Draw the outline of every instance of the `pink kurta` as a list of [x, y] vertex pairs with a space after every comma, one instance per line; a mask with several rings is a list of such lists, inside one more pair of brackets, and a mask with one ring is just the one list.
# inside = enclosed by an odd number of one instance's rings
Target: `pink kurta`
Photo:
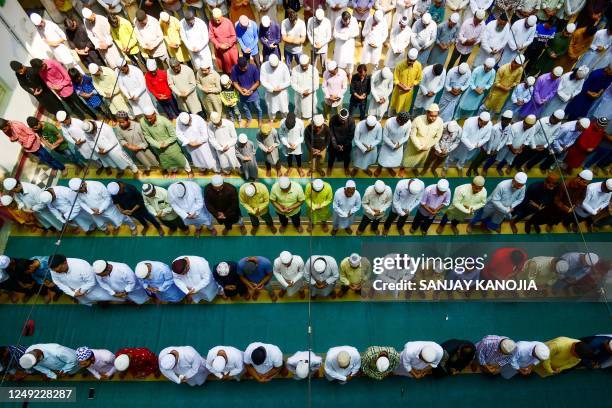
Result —
[[9, 126], [11, 130], [11, 135], [7, 135], [12, 142], [18, 142], [22, 146], [25, 151], [29, 153], [36, 152], [41, 148], [41, 142], [39, 136], [30, 128], [21, 122], [15, 121], [8, 121]]
[[[237, 40], [234, 26], [228, 18], [222, 17], [219, 24], [215, 24], [212, 20], [209, 25], [209, 40], [213, 43], [215, 50], [216, 64], [225, 74], [230, 75], [233, 66], [237, 63], [238, 57], [238, 51], [236, 45]], [[227, 44], [231, 45], [229, 49], [223, 50], [220, 47], [221, 44]]]
[[46, 66], [46, 69], [41, 69], [39, 73], [41, 79], [45, 82], [48, 87], [52, 89], [62, 97], [68, 97], [74, 92], [72, 82], [67, 70], [57, 61], [49, 59], [45, 59], [44, 62]]

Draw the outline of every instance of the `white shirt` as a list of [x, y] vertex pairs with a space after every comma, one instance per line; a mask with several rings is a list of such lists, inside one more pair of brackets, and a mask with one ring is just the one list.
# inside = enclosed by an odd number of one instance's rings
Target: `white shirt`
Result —
[[[400, 372], [408, 373], [414, 369], [417, 370], [423, 370], [429, 367], [436, 368], [440, 362], [443, 356], [444, 352], [441, 346], [435, 342], [427, 341], [412, 341], [406, 343], [400, 355]], [[433, 347], [436, 351], [436, 357], [432, 363], [427, 363], [420, 358], [421, 350], [427, 346]]]
[[524, 128], [524, 122], [520, 121], [515, 123], [510, 126], [510, 132], [511, 136], [507, 143], [508, 146], [512, 146], [515, 150], [526, 144], [532, 136], [535, 130], [535, 126], [530, 126], [532, 127], [526, 130]]
[[490, 54], [495, 50], [498, 54], [505, 46], [508, 41], [510, 29], [509, 24], [506, 24], [501, 31], [497, 31], [497, 20], [493, 20], [487, 24], [481, 35], [481, 48], [485, 51]]
[[507, 44], [510, 49], [515, 50], [520, 49], [525, 49], [534, 39], [536, 31], [536, 26], [526, 27], [526, 18], [515, 21], [511, 28], [512, 32], [509, 36], [508, 42]]
[[189, 262], [189, 270], [184, 274], [178, 274], [173, 271], [174, 283], [183, 293], [188, 294], [192, 289], [195, 294], [206, 287], [211, 283], [212, 277], [212, 273], [208, 261], [202, 257], [196, 256], [188, 256], [184, 257], [179, 257], [174, 260], [185, 258], [187, 258]]
[[118, 81], [117, 83], [121, 91], [128, 99], [134, 97], [139, 97], [143, 95], [147, 90], [146, 83], [144, 75], [141, 70], [136, 67], [132, 65], [129, 65], [129, 70], [127, 74], [124, 74], [120, 71], [118, 71]]
[[479, 127], [478, 122], [478, 116], [467, 118], [464, 124], [462, 130], [461, 142], [469, 151], [480, 147], [487, 143], [491, 136], [492, 126], [490, 121], [486, 123], [483, 127]]
[[281, 263], [280, 257], [275, 259], [273, 265], [273, 273], [276, 279], [284, 288], [288, 287], [287, 281], [290, 281], [294, 284], [299, 281], [302, 280], [304, 272], [304, 261], [300, 256], [296, 255], [292, 255], [292, 262], [288, 265]]
[[[318, 255], [313, 255], [306, 261], [304, 269], [304, 280], [307, 284], [309, 281], [311, 285], [315, 285], [315, 281], [325, 283], [329, 286], [333, 286], [339, 279], [339, 272], [336, 260], [332, 256]], [[322, 272], [316, 272], [313, 267], [311, 272], [312, 264], [319, 258], [323, 258], [327, 264], [326, 269]]]
[[93, 353], [95, 359], [94, 363], [87, 367], [87, 369], [97, 380], [101, 379], [101, 375], [105, 375], [108, 377], [112, 376], [116, 370], [114, 366], [115, 355], [111, 351], [104, 349], [90, 349]]
[[561, 76], [558, 87], [557, 91], [557, 95], [563, 102], [567, 102], [571, 99], [578, 95], [582, 90], [583, 85], [585, 81], [586, 77], [579, 79], [571, 79], [570, 76], [574, 73], [571, 71]]
[[587, 186], [586, 195], [583, 201], [576, 211], [581, 217], [586, 217], [597, 214], [600, 211], [608, 207], [610, 200], [612, 196], [612, 192], [603, 192], [602, 189], [603, 182], [598, 182], [596, 183], [591, 183]]
[[312, 372], [317, 372], [321, 366], [322, 362], [322, 358], [313, 352], [305, 351], [298, 351], [288, 358], [286, 362], [287, 369], [292, 373], [295, 374], [296, 372], [297, 365], [301, 362], [309, 363], [311, 373]]
[[[380, 194], [376, 192], [373, 185], [366, 188], [362, 201], [363, 211], [371, 218], [376, 219], [380, 219], [384, 217], [387, 210], [391, 205], [393, 196], [392, 190], [390, 186], [386, 185], [384, 191]], [[377, 216], [373, 210], [379, 210], [380, 212]]]
[[309, 17], [307, 24], [307, 28], [306, 32], [308, 39], [314, 48], [316, 43], [321, 48], [316, 48], [316, 54], [326, 54], [328, 49], [328, 45], [332, 38], [332, 28], [330, 20], [325, 16], [320, 22], [314, 17]]
[[[229, 346], [215, 346], [209, 350], [206, 359], [206, 367], [209, 372], [216, 376], [218, 374], [222, 376], [226, 375], [231, 376], [239, 376], [244, 370], [244, 353], [236, 348]], [[216, 372], [212, 366], [214, 359], [218, 356], [218, 352], [222, 350], [226, 353], [226, 366], [222, 372]]]
[[63, 223], [67, 221], [71, 221], [78, 216], [81, 211], [81, 207], [78, 201], [74, 202], [77, 194], [67, 187], [63, 186], [54, 186], [53, 190], [55, 198], [52, 202], [48, 204], [48, 208], [59, 221]]
[[118, 293], [124, 292], [128, 293], [132, 292], [136, 289], [141, 289], [142, 287], [140, 283], [137, 279], [133, 270], [125, 263], [113, 262], [108, 262], [108, 264], [112, 265], [112, 270], [110, 274], [106, 276], [101, 276], [96, 274], [95, 278], [99, 286], [105, 290], [111, 295]]
[[411, 38], [411, 43], [413, 47], [420, 51], [424, 50], [433, 44], [436, 38], [437, 34], [437, 24], [432, 20], [427, 26], [423, 26], [422, 20], [418, 19], [412, 26], [413, 35]]
[[558, 133], [559, 128], [563, 122], [559, 121], [554, 124], [550, 123], [550, 117], [543, 117], [538, 120], [539, 123], [537, 123], [533, 126], [534, 130], [531, 134], [530, 139], [525, 143], [530, 145], [530, 147], [535, 149], [537, 146], [541, 146], [546, 147], [555, 139]]
[[182, 181], [185, 188], [185, 194], [181, 197], [171, 194], [172, 189], [168, 188], [168, 199], [175, 212], [183, 219], [187, 218], [188, 215], [193, 214], [198, 214], [204, 208], [204, 202], [202, 190], [199, 185], [194, 182], [188, 181]]
[[[302, 120], [296, 117], [295, 122], [295, 126], [291, 129], [287, 129], [284, 124], [286, 119], [281, 120], [280, 126], [278, 130], [278, 134], [281, 142], [285, 148], [286, 153], [289, 154], [298, 155], [302, 154], [302, 144], [304, 141], [304, 133], [305, 129], [304, 124]], [[295, 145], [295, 150], [290, 150], [291, 145]]]
[[180, 33], [181, 39], [189, 51], [194, 52], [198, 52], [209, 46], [209, 31], [205, 22], [199, 18], [195, 16], [193, 27], [186, 23], [185, 19], [180, 20]]
[[42, 191], [42, 189], [36, 185], [29, 183], [21, 181], [20, 183], [22, 187], [22, 192], [18, 193], [13, 196], [17, 204], [19, 209], [24, 209], [34, 211], [39, 211], [45, 209], [46, 205], [40, 202], [39, 196]]
[[364, 44], [371, 46], [370, 44], [374, 44], [376, 48], [382, 48], [383, 44], [386, 40], [388, 35], [388, 27], [386, 19], [383, 17], [380, 22], [374, 25], [374, 15], [369, 15], [366, 20], [361, 34], [364, 36]]
[[[281, 26], [281, 38], [287, 37], [291, 37], [293, 40], [306, 37], [306, 26], [303, 20], [298, 18], [292, 26], [290, 20], [287, 18], [282, 21]], [[292, 54], [301, 54], [303, 46], [300, 43], [299, 45], [286, 43], [285, 42], [284, 47], [285, 52], [288, 52]]]
[[105, 211], [109, 206], [113, 205], [112, 198], [105, 185], [100, 182], [87, 179], [86, 184], [87, 191], [78, 194], [78, 200], [82, 209], [83, 209], [90, 214], [94, 213], [93, 209], [97, 209], [100, 213]]
[[340, 217], [344, 218], [349, 217], [355, 214], [361, 207], [361, 195], [357, 190], [350, 198], [345, 195], [344, 187], [340, 187], [334, 194], [333, 207], [334, 212]]
[[[257, 342], [249, 344], [244, 352], [244, 364], [251, 365], [256, 371], [258, 373], [262, 375], [268, 373], [272, 369], [281, 367], [283, 364], [283, 356], [281, 351], [278, 346]], [[266, 357], [263, 363], [257, 365], [252, 362], [251, 357], [252, 351], [259, 347], [263, 347], [266, 351]]]
[[[356, 347], [346, 346], [331, 347], [326, 354], [325, 365], [324, 367], [326, 376], [331, 380], [338, 380], [342, 382], [345, 382], [349, 376], [355, 376], [359, 371], [361, 364], [361, 357]], [[350, 362], [347, 368], [342, 368], [338, 366], [337, 358], [339, 353], [344, 351], [350, 354]]]
[[182, 378], [189, 379], [197, 375], [203, 365], [204, 361], [200, 354], [191, 346], [184, 346], [172, 347], [172, 346], [163, 349], [159, 354], [159, 361], [161, 361], [164, 356], [170, 354], [170, 352], [174, 350], [178, 353], [178, 360], [173, 368], [169, 370], [166, 370], [160, 367], [160, 371], [165, 377], [180, 385]]
[[150, 57], [157, 57], [165, 55], [165, 47], [158, 47], [163, 44], [164, 39], [162, 31], [158, 20], [150, 15], [147, 15], [147, 20], [145, 25], [143, 27], [140, 22], [135, 21], [133, 22], [134, 30], [134, 35], [141, 47], [151, 54]]
[[397, 183], [393, 197], [393, 210], [400, 216], [406, 215], [412, 211], [420, 202], [424, 189], [420, 192], [416, 194], [409, 193], [409, 185], [410, 181], [421, 181], [417, 179], [402, 179]]

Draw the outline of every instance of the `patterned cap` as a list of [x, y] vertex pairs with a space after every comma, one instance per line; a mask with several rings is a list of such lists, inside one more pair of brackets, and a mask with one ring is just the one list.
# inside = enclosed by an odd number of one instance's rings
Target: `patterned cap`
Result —
[[120, 110], [121, 111], [117, 111], [115, 115], [117, 119], [125, 119], [129, 118], [129, 114], [126, 111]]
[[77, 359], [80, 362], [89, 360], [93, 355], [93, 351], [89, 348], [85, 346], [76, 349]]

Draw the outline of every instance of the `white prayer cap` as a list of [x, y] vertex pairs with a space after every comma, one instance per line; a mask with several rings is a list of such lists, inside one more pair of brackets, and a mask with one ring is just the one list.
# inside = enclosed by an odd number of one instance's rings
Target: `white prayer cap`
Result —
[[421, 180], [417, 179], [412, 179], [410, 183], [408, 188], [410, 193], [413, 194], [417, 194], [424, 190], [424, 184]]
[[535, 115], [533, 114], [528, 114], [524, 119], [525, 123], [532, 125], [534, 125], [535, 124], [537, 119]]
[[99, 71], [100, 67], [95, 63], [90, 63], [88, 66], [88, 70], [92, 75], [97, 73]]
[[185, 125], [189, 124], [190, 118], [190, 117], [189, 113], [185, 112], [181, 112], [178, 117], [178, 121], [184, 125]]
[[343, 351], [339, 352], [336, 358], [339, 367], [341, 368], [345, 368], [349, 366], [351, 360], [350, 355], [347, 351]]
[[36, 26], [40, 25], [42, 21], [42, 17], [38, 14], [37, 13], [33, 13], [30, 15], [30, 19], [32, 23]]
[[244, 27], [248, 27], [249, 25], [249, 18], [245, 15], [241, 15], [238, 20], [240, 25]]
[[[376, 10], [373, 16], [376, 21], [377, 22], [381, 22], [383, 19], [384, 18], [384, 14], [382, 10], [378, 9], [379, 10]], [[431, 19], [431, 16], [430, 17]]]
[[82, 8], [81, 13], [83, 17], [83, 18], [88, 19], [93, 15], [93, 12], [88, 8]]
[[278, 179], [279, 187], [282, 189], [286, 189], [290, 187], [291, 182], [289, 178], [285, 176], [283, 176]]
[[380, 356], [376, 361], [376, 366], [377, 370], [381, 373], [387, 371], [389, 368], [390, 364], [389, 359], [385, 356]]
[[16, 186], [17, 184], [17, 180], [14, 178], [6, 178], [3, 182], [3, 186], [5, 190], [9, 191], [13, 190]]
[[244, 133], [240, 133], [238, 137], [238, 141], [240, 144], [244, 144], [248, 142], [248, 138], [246, 134]]
[[107, 186], [107, 190], [111, 195], [115, 195], [119, 193], [120, 188], [118, 183], [116, 182], [110, 182]]
[[593, 266], [597, 264], [599, 260], [599, 256], [597, 254], [593, 253], [585, 253], [584, 256], [586, 265], [591, 266]]
[[319, 126], [323, 125], [324, 121], [324, 118], [322, 114], [318, 114], [313, 117], [313, 123], [315, 126]]
[[337, 68], [337, 64], [336, 61], [332, 60], [326, 63], [326, 67], [328, 71], [332, 71], [336, 69]]
[[222, 13], [221, 9], [215, 7], [212, 11], [212, 17], [216, 19], [222, 17], [223, 13]]
[[557, 272], [562, 274], [567, 272], [569, 269], [569, 263], [565, 260], [559, 260], [555, 265], [555, 269]]
[[442, 192], [444, 192], [448, 191], [449, 187], [449, 183], [447, 179], [440, 179], [437, 183], [437, 189]]
[[469, 70], [469, 66], [466, 62], [462, 63], [458, 66], [458, 70], [461, 75], [466, 74]]
[[610, 178], [606, 180], [605, 185], [608, 190], [612, 190], [612, 178]]
[[327, 266], [327, 265], [326, 261], [322, 258], [319, 258], [315, 260], [313, 264], [313, 268], [315, 272], [320, 273], [324, 272]]
[[533, 350], [533, 353], [536, 358], [541, 361], [548, 360], [550, 356], [550, 349], [545, 344], [541, 343], [537, 343]]
[[30, 369], [36, 365], [37, 363], [37, 358], [30, 352], [31, 353], [27, 353], [20, 357], [19, 362], [20, 366], [25, 369]]
[[562, 109], [557, 109], [553, 114], [554, 117], [560, 120], [562, 120], [565, 116], [565, 111]]
[[514, 179], [517, 183], [524, 184], [527, 182], [528, 177], [526, 173], [522, 172], [518, 172], [514, 177]]
[[579, 67], [577, 71], [577, 74], [580, 78], [584, 78], [589, 72], [589, 67], [585, 66], [587, 65], [583, 65]]
[[154, 187], [151, 183], [144, 183], [142, 186], [142, 191], [143, 193], [148, 195], [149, 194], [153, 191]]
[[46, 191], [44, 191], [40, 193], [38, 198], [39, 200], [42, 204], [46, 204], [50, 203], [53, 199], [53, 198], [52, 194], [48, 191], [44, 190]]
[[488, 111], [484, 111], [480, 113], [479, 118], [481, 120], [485, 122], [489, 122], [490, 120], [490, 113]]
[[146, 63], [146, 67], [148, 71], [156, 71], [157, 69], [157, 64], [155, 60], [153, 59], [147, 59]]
[[485, 16], [485, 10], [481, 9], [478, 9], [475, 13], [475, 17], [479, 19], [479, 20], [483, 20]]
[[308, 377], [309, 373], [309, 367], [308, 363], [303, 361], [299, 361], [296, 367], [296, 370], [295, 374], [298, 379], [304, 379]]
[[385, 190], [386, 184], [381, 180], [377, 180], [374, 184], [374, 191], [380, 194], [384, 192]]
[[175, 365], [176, 363], [176, 357], [172, 354], [168, 353], [161, 357], [159, 363], [161, 369], [168, 370], [172, 369]]
[[571, 34], [572, 33], [576, 30], [576, 25], [573, 23], [568, 23], [566, 27], [566, 31]]
[[65, 121], [67, 117], [67, 113], [65, 111], [61, 110], [56, 113], [56, 119], [60, 122], [61, 122]]
[[504, 111], [502, 115], [502, 118], [512, 119], [513, 117], [513, 111], [508, 109], [509, 110]]
[[222, 277], [224, 277], [228, 275], [230, 271], [230, 268], [228, 263], [226, 262], [221, 262], [217, 265], [216, 270], [218, 275]]
[[0, 204], [5, 207], [11, 205], [14, 200], [12, 196], [6, 195], [4, 195], [0, 197]]
[[447, 122], [447, 128], [448, 132], [453, 133], [457, 132], [460, 128], [460, 127], [456, 121], [454, 120], [450, 120], [452, 121]]
[[563, 73], [563, 68], [560, 66], [558, 66], [554, 68], [552, 72], [553, 72], [554, 75], [558, 77], [562, 75]]
[[369, 126], [375, 126], [377, 123], [378, 122], [375, 116], [371, 115], [369, 115], [366, 119], [366, 124]]
[[255, 195], [256, 191], [256, 187], [251, 183], [250, 183], [246, 185], [245, 186], [244, 191], [247, 197], [252, 197]]
[[435, 103], [433, 103], [429, 105], [427, 109], [428, 112], [439, 112], [439, 105]]
[[76, 177], [70, 179], [68, 185], [70, 189], [74, 191], [78, 191], [79, 190], [81, 186], [83, 181], [81, 178], [76, 178]]
[[142, 279], [146, 278], [149, 274], [149, 267], [147, 263], [145, 262], [141, 262], [136, 265], [135, 272], [135, 274], [137, 278]]
[[282, 251], [279, 256], [280, 260], [283, 264], [287, 264], [292, 261], [293, 255], [288, 251]]
[[582, 128], [587, 129], [590, 125], [590, 120], [587, 118], [580, 118], [578, 122]]
[[118, 356], [117, 356], [114, 361], [114, 366], [116, 370], [121, 372], [126, 370], [129, 366], [130, 362], [129, 356], [126, 354], [122, 354]]
[[155, 108], [152, 106], [148, 106], [143, 109], [143, 113], [145, 116], [149, 116], [155, 114], [156, 112]]
[[484, 65], [489, 68], [493, 68], [495, 65], [495, 59], [493, 58], [487, 58], [485, 61]]
[[91, 132], [93, 129], [93, 124], [89, 121], [83, 121], [81, 125], [81, 129], [86, 132]]
[[325, 15], [325, 13], [323, 9], [321, 8], [317, 8], [316, 13], [315, 11], [315, 16], [318, 21], [322, 21]]
[[349, 256], [349, 263], [354, 267], [359, 266], [361, 261], [361, 257], [359, 254], [355, 253], [354, 253]]
[[0, 269], [5, 269], [9, 266], [10, 262], [10, 258], [8, 256], [4, 255], [0, 255]]
[[537, 22], [537, 17], [534, 15], [532, 15], [527, 18], [527, 23], [530, 27], [534, 26]]
[[475, 176], [472, 182], [475, 185], [480, 187], [484, 186], [485, 182], [485, 178], [483, 176], [477, 175], [479, 176]]
[[408, 51], [408, 55], [407, 53], [409, 59], [414, 61], [415, 60], [417, 59], [418, 55], [418, 50], [414, 48], [412, 48]]
[[399, 24], [403, 26], [407, 26], [408, 25], [410, 20], [409, 19], [406, 15], [402, 15], [399, 21]]
[[309, 56], [306, 54], [301, 54], [299, 58], [299, 61], [300, 65], [305, 65], [309, 64], [310, 60]]
[[514, 61], [518, 64], [523, 65], [525, 61], [525, 59], [524, 55], [520, 54], [519, 54], [515, 57]]
[[220, 175], [214, 175], [211, 180], [212, 185], [216, 187], [222, 186], [224, 182], [224, 181], [223, 177]]
[[314, 191], [319, 192], [324, 188], [324, 184], [323, 180], [318, 178], [319, 179], [315, 179], [312, 184], [312, 187]]
[[593, 173], [592, 171], [588, 169], [584, 169], [579, 173], [579, 177], [587, 181], [592, 181], [593, 177]]
[[272, 67], [277, 67], [279, 64], [279, 59], [277, 55], [275, 54], [271, 54], [269, 57], [269, 62]]
[[261, 25], [266, 28], [270, 27], [271, 21], [269, 16], [267, 15], [265, 15], [261, 17]]
[[393, 77], [393, 73], [389, 67], [384, 67], [382, 70], [382, 77], [385, 79], [392, 79]]
[[159, 14], [160, 21], [167, 22], [169, 21], [170, 17], [170, 16], [167, 12], [163, 11]]
[[108, 264], [106, 261], [102, 260], [95, 260], [92, 266], [95, 273], [97, 274], [101, 274], [106, 269]]
[[533, 86], [535, 83], [535, 77], [531, 76], [529, 76], [528, 78], [527, 76], [526, 82], [528, 86]]
[[220, 124], [222, 120], [220, 112], [214, 111], [210, 113], [210, 119], [213, 124]]
[[215, 375], [219, 375], [221, 376], [217, 378], [222, 378], [222, 373], [226, 366], [226, 361], [224, 357], [220, 356], [216, 356], [213, 361], [212, 364], [212, 369], [214, 370], [215, 374]]
[[347, 180], [345, 184], [345, 188], [356, 188], [356, 183], [352, 180]]
[[458, 23], [460, 19], [460, 17], [458, 13], [452, 13], [450, 17], [450, 21], [454, 23]]
[[425, 13], [422, 17], [421, 19], [422, 19], [423, 24], [428, 25], [432, 22], [432, 18], [430, 14], [429, 13]]
[[428, 346], [423, 347], [420, 353], [420, 355], [423, 361], [430, 364], [434, 362], [436, 359], [436, 349], [432, 346], [428, 345]]
[[509, 354], [513, 353], [516, 348], [516, 343], [512, 340], [508, 338], [504, 338], [500, 343], [500, 350], [505, 354]]
[[228, 75], [224, 74], [222, 75], [221, 76], [220, 81], [222, 85], [228, 85], [226, 84], [230, 83], [230, 77]]

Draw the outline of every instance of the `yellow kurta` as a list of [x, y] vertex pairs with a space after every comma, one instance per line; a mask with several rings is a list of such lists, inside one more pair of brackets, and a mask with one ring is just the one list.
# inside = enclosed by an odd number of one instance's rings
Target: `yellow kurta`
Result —
[[550, 348], [550, 358], [542, 362], [534, 368], [535, 372], [542, 377], [548, 377], [569, 369], [577, 365], [581, 360], [579, 358], [572, 354], [572, 346], [580, 340], [564, 337], [558, 337], [544, 343]]
[[119, 23], [118, 27], [111, 27], [111, 35], [119, 49], [125, 54], [134, 55], [140, 52], [137, 40], [135, 34], [132, 34], [133, 28], [132, 24], [128, 20], [118, 15]]
[[[489, 94], [485, 100], [484, 105], [488, 110], [496, 113], [500, 113], [512, 89], [520, 83], [523, 70], [522, 66], [514, 70], [511, 67], [511, 63], [507, 63], [499, 68], [496, 74], [494, 83]], [[507, 87], [511, 89], [507, 91], [498, 86]]]
[[313, 223], [330, 220], [331, 215], [330, 208], [333, 198], [333, 192], [330, 184], [325, 182], [323, 189], [319, 192], [313, 191], [310, 181], [305, 188], [305, 202], [307, 206], [309, 219], [311, 218]]
[[[260, 216], [268, 213], [270, 203], [268, 190], [265, 185], [259, 182], [253, 182], [251, 183], [243, 183], [239, 191], [239, 200], [241, 205], [246, 209], [249, 214]], [[253, 184], [256, 190], [255, 194], [251, 197], [246, 196], [245, 187], [249, 184]]]
[[[180, 35], [180, 21], [175, 17], [171, 15], [168, 23], [160, 22], [160, 27], [164, 36], [164, 40], [170, 57], [176, 58], [179, 62], [186, 62], [190, 60], [190, 55], [186, 47], [182, 42]], [[179, 48], [175, 48], [177, 44]]]
[[[397, 65], [394, 71], [394, 88], [390, 104], [390, 108], [396, 112], [409, 111], [412, 103], [414, 88], [422, 81], [422, 67], [420, 62], [415, 61], [413, 65], [409, 67], [406, 60], [404, 60]], [[413, 87], [410, 91], [406, 92], [402, 90], [398, 87], [399, 82], [405, 85], [412, 85]]]
[[411, 130], [409, 140], [405, 148], [402, 161], [402, 167], [409, 168], [417, 168], [423, 164], [430, 150], [437, 142], [441, 138], [443, 130], [443, 120], [439, 117], [432, 123], [428, 123], [426, 115], [421, 115], [414, 119]]
[[553, 284], [556, 280], [558, 276], [555, 267], [556, 259], [555, 257], [541, 256], [530, 258], [524, 265], [523, 270], [516, 275], [516, 280], [533, 280], [539, 289], [544, 289]]
[[117, 78], [115, 71], [110, 68], [105, 66], [100, 67], [99, 75], [92, 75], [93, 84], [98, 93], [102, 95], [109, 103], [110, 110], [114, 114], [119, 111], [131, 112], [126, 98], [120, 91], [119, 86], [115, 85]]

